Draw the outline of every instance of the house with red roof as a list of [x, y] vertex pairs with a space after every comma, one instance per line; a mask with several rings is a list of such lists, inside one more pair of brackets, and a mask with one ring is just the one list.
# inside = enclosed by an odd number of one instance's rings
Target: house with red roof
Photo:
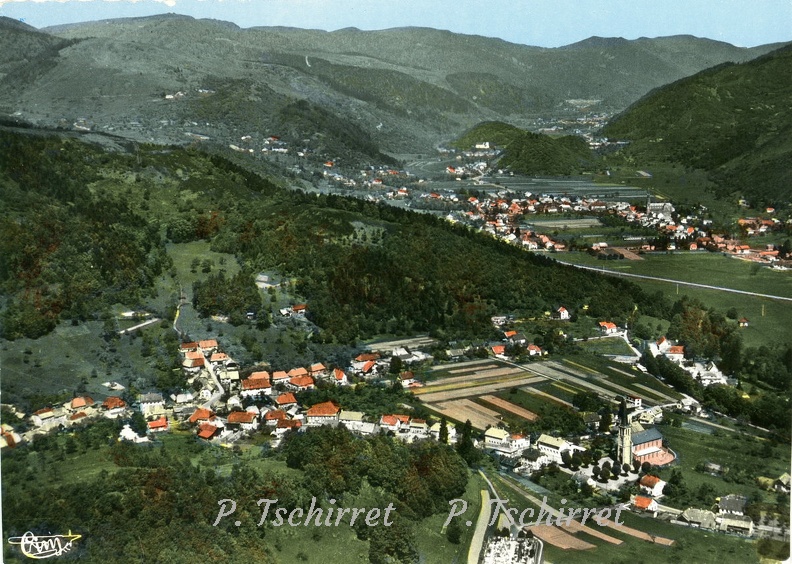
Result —
[[267, 378], [256, 378], [250, 377], [241, 381], [241, 388], [240, 395], [245, 398], [259, 398], [266, 395], [270, 395], [272, 390], [270, 380]]
[[299, 429], [302, 427], [302, 423], [300, 420], [278, 419], [274, 426], [275, 426], [273, 433], [276, 437], [280, 437], [287, 432], [293, 429]]
[[197, 435], [200, 438], [206, 440], [210, 440], [219, 435], [220, 433], [220, 428], [212, 424], [208, 423], [203, 423], [199, 425]]
[[289, 389], [297, 391], [303, 391], [312, 389], [316, 386], [314, 380], [311, 376], [305, 375], [291, 378], [286, 385]]
[[529, 354], [529, 356], [540, 356], [544, 354], [544, 351], [538, 346], [532, 343], [527, 346], [527, 350]]
[[199, 340], [199, 347], [201, 351], [202, 351], [204, 355], [210, 355], [215, 352], [218, 348], [218, 344], [217, 340], [213, 339], [209, 339], [205, 340]]
[[618, 332], [618, 328], [615, 323], [608, 321], [600, 321], [599, 324], [600, 329], [603, 333], [607, 335], [614, 334]]
[[297, 401], [296, 398], [292, 392], [286, 392], [278, 396], [275, 401], [278, 408], [286, 408], [292, 406], [297, 405]]
[[276, 371], [272, 373], [271, 381], [273, 385], [280, 383], [284, 383], [288, 381], [290, 377], [287, 372], [283, 371]]
[[313, 427], [325, 425], [337, 426], [340, 409], [333, 401], [327, 401], [311, 406], [306, 413], [306, 424]]
[[246, 411], [236, 411], [229, 413], [227, 419], [227, 424], [230, 426], [237, 426], [243, 430], [248, 431], [254, 431], [258, 429], [259, 425], [259, 421], [257, 416], [255, 413]]
[[638, 510], [649, 512], [655, 512], [658, 508], [658, 504], [655, 500], [649, 497], [638, 495], [633, 499], [633, 506]]
[[556, 311], [553, 317], [556, 319], [561, 320], [569, 320], [570, 316], [569, 312], [565, 307], [561, 306]]
[[388, 431], [399, 432], [404, 429], [408, 429], [411, 419], [409, 415], [397, 414], [391, 414], [387, 415], [383, 415], [380, 420], [379, 424], [381, 428]]
[[680, 363], [684, 361], [685, 347], [681, 345], [675, 345], [670, 347], [665, 353], [666, 358], [667, 358], [673, 362]]
[[108, 418], [112, 419], [121, 416], [125, 413], [127, 405], [123, 399], [117, 396], [108, 396], [103, 402], [101, 406], [104, 411], [103, 415]]
[[309, 372], [313, 378], [320, 378], [326, 375], [328, 369], [321, 363], [315, 363], [310, 366]]
[[641, 490], [654, 498], [661, 497], [663, 494], [663, 490], [666, 482], [654, 475], [644, 475], [639, 481], [639, 485]]
[[180, 353], [185, 354], [188, 352], [193, 352], [198, 350], [199, 346], [198, 342], [184, 342], [180, 344]]
[[285, 411], [281, 409], [276, 409], [268, 411], [264, 415], [264, 420], [266, 425], [271, 426], [275, 426], [281, 420], [288, 420], [288, 417]]
[[309, 375], [308, 370], [303, 367], [292, 368], [288, 373], [289, 378], [308, 376]]
[[504, 356], [505, 354], [505, 349], [506, 349], [505, 345], [495, 345], [490, 348], [495, 356]]
[[188, 419], [189, 424], [199, 424], [208, 422], [213, 421], [217, 418], [214, 412], [208, 409], [202, 408], [198, 408]]
[[164, 415], [156, 419], [147, 423], [148, 432], [151, 433], [165, 432], [169, 430], [169, 423], [167, 418]]
[[93, 399], [89, 396], [79, 396], [72, 399], [66, 407], [71, 411], [84, 411], [88, 408], [93, 407], [95, 403]]
[[342, 369], [337, 368], [333, 370], [333, 379], [334, 383], [338, 386], [344, 386], [349, 384], [349, 382], [346, 374]]

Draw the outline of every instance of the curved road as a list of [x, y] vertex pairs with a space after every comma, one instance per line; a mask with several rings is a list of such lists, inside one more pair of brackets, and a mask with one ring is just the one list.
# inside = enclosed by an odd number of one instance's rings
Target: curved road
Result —
[[741, 290], [710, 285], [657, 277], [652, 276], [618, 272], [596, 267], [580, 265], [555, 259], [557, 263], [581, 269], [594, 271], [603, 274], [633, 278], [644, 279], [678, 284], [688, 286], [733, 293], [765, 298], [792, 302], [792, 297], [777, 296]]

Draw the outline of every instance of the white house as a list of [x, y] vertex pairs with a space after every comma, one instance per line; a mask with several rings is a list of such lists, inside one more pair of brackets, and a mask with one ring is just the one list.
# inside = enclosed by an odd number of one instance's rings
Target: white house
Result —
[[485, 448], [491, 449], [503, 454], [510, 456], [519, 456], [529, 445], [530, 441], [522, 435], [512, 434], [503, 429], [492, 427], [485, 432]]
[[138, 395], [139, 408], [141, 412], [145, 417], [163, 415], [165, 410], [165, 403], [161, 394], [157, 393], [148, 393]]
[[537, 440], [535, 446], [541, 453], [557, 463], [562, 463], [562, 452], [569, 451], [571, 455], [576, 451], [584, 451], [585, 449], [579, 446], [573, 444], [561, 438], [553, 437], [542, 433]]

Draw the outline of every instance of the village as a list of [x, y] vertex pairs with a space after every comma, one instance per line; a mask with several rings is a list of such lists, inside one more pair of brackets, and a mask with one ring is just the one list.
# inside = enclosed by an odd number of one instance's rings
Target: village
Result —
[[[724, 490], [707, 506], [682, 509], [662, 505], [666, 482], [657, 476], [657, 470], [674, 465], [678, 455], [658, 425], [667, 416], [683, 413], [702, 421], [708, 417], [696, 400], [684, 395], [671, 396], [639, 384], [628, 388], [606, 384], [603, 379], [564, 376], [555, 361], [549, 361], [547, 353], [514, 330], [504, 329], [502, 342], [489, 344], [487, 358], [470, 361], [466, 350], [446, 350], [450, 362], [437, 362], [424, 352], [397, 345], [359, 354], [343, 367], [315, 363], [272, 372], [258, 366], [242, 367], [225, 353], [217, 338], [181, 343], [182, 368], [188, 388], [167, 397], [155, 389], [124, 400], [122, 394], [110, 395], [100, 401], [81, 394], [62, 404], [38, 410], [29, 416], [30, 430], [21, 435], [5, 424], [1, 444], [5, 448], [36, 439], [40, 434], [71, 432], [102, 418], [124, 421], [117, 440], [143, 445], [156, 443], [161, 433], [190, 433], [207, 446], [226, 447], [264, 441], [275, 448], [287, 432], [299, 432], [326, 425], [344, 428], [360, 436], [386, 433], [405, 442], [429, 440], [455, 444], [464, 420], [480, 433], [473, 444], [516, 477], [526, 480], [555, 468], [581, 489], [619, 498], [630, 486], [639, 490], [628, 497], [631, 510], [682, 525], [746, 536], [783, 536], [789, 533], [780, 525], [760, 525], [744, 512], [749, 498]], [[524, 389], [548, 396], [531, 385], [542, 382], [598, 394], [607, 406], [598, 412], [581, 412], [587, 430], [576, 435], [514, 432], [498, 413], [470, 400], [477, 398], [532, 423], [540, 416], [494, 394], [525, 384]], [[434, 414], [430, 417], [415, 417], [406, 403], [403, 411], [373, 416], [369, 413], [348, 410], [332, 400], [302, 406], [295, 394], [320, 388], [355, 387], [361, 385], [397, 386], [414, 394]], [[681, 366], [704, 385], [728, 382], [712, 363], [705, 365], [684, 360], [684, 347], [662, 338], [647, 345], [652, 356], [663, 357]], [[790, 490], [789, 473], [776, 477], [756, 477], [761, 488], [787, 495]], [[628, 341], [628, 331], [605, 319], [599, 322], [601, 338]], [[542, 538], [543, 528], [533, 532], [545, 542], [564, 546], [563, 531]], [[282, 315], [304, 316], [307, 304], [296, 304]], [[570, 312], [562, 306], [552, 316], [561, 324], [569, 320]], [[508, 317], [495, 317], [493, 327], [508, 325]], [[120, 383], [106, 382], [109, 392], [124, 390]], [[643, 371], [634, 352], [632, 370]], [[529, 364], [516, 364], [517, 357], [531, 359]], [[434, 370], [449, 377], [432, 379]], [[646, 389], [644, 398], [633, 392]], [[548, 395], [550, 401], [565, 402]], [[403, 368], [394, 374], [393, 365]]]

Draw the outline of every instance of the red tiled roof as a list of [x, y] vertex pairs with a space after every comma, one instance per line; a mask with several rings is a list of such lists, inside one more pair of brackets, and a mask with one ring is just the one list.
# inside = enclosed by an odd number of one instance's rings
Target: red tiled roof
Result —
[[505, 350], [505, 345], [494, 345], [496, 346], [492, 346], [492, 352], [497, 355], [498, 354], [504, 354]]
[[315, 405], [308, 409], [306, 416], [311, 417], [336, 416], [340, 410], [339, 407], [335, 405], [332, 401], [327, 401]]
[[222, 352], [217, 352], [212, 354], [210, 358], [210, 362], [220, 362], [226, 360], [230, 359], [229, 358], [227, 354]]
[[294, 428], [299, 428], [302, 426], [302, 422], [299, 420], [279, 419], [275, 427], [281, 429], [285, 428], [289, 429]]
[[297, 367], [299, 368], [294, 368], [289, 371], [288, 375], [293, 378], [295, 377], [299, 377], [308, 375], [308, 371], [303, 367]]
[[284, 371], [275, 371], [272, 375], [272, 381], [287, 379], [289, 378], [289, 375]]
[[161, 416], [161, 417], [153, 421], [148, 422], [148, 428], [151, 430], [164, 428], [168, 428], [168, 421], [165, 416]]
[[210, 339], [208, 340], [203, 340], [199, 341], [199, 345], [201, 349], [215, 348], [218, 346], [218, 342], [214, 339]]
[[516, 332], [517, 331], [512, 330], [504, 332], [504, 336], [507, 338], [509, 338], [514, 336], [518, 333]]
[[326, 367], [321, 363], [315, 363], [310, 366], [310, 372], [312, 373], [325, 371]]
[[69, 417], [70, 421], [74, 421], [87, 417], [87, 414], [84, 412], [78, 412], [73, 414]]
[[257, 390], [266, 389], [271, 387], [269, 379], [258, 378], [260, 379], [253, 379], [252, 377], [242, 381], [242, 390]]
[[643, 509], [648, 509], [654, 500], [651, 498], [643, 496], [636, 496], [633, 503], [636, 508]]
[[72, 409], [79, 409], [92, 406], [96, 402], [89, 396], [79, 396], [81, 397], [76, 397], [72, 399], [70, 404]]
[[236, 424], [239, 423], [252, 423], [256, 418], [256, 414], [251, 412], [241, 411], [230, 412], [227, 419], [228, 423]]
[[108, 396], [104, 401], [102, 405], [105, 409], [111, 409], [122, 408], [126, 407], [126, 402], [121, 398], [117, 396]]
[[212, 418], [215, 414], [211, 410], [202, 408], [198, 408], [188, 419], [189, 423], [193, 424], [201, 420], [208, 420]]
[[600, 321], [599, 324], [600, 327], [606, 329], [615, 329], [616, 325], [612, 322], [606, 321]]
[[658, 484], [661, 480], [659, 477], [651, 475], [644, 475], [640, 481], [640, 485], [647, 487], [652, 488]]
[[190, 360], [203, 359], [204, 357], [203, 353], [202, 353], [198, 351], [188, 351], [185, 355], [185, 359]]
[[403, 380], [411, 380], [415, 378], [414, 373], [411, 371], [405, 371], [400, 374], [400, 379]]
[[289, 392], [277, 396], [276, 400], [276, 404], [281, 405], [296, 404], [297, 402], [296, 398], [293, 393]]
[[377, 353], [362, 353], [354, 359], [358, 362], [365, 362], [374, 360], [378, 360], [381, 356]]
[[197, 342], [185, 342], [180, 345], [180, 350], [184, 352], [185, 351], [189, 351], [196, 350], [199, 346]]
[[341, 369], [337, 368], [334, 371], [334, 377], [338, 380], [343, 380], [346, 376], [346, 375]]
[[677, 346], [673, 346], [669, 348], [668, 353], [671, 354], [684, 354], [684, 346], [678, 345]]
[[380, 424], [385, 425], [391, 426], [395, 426], [398, 422], [399, 421], [395, 416], [391, 415], [383, 415], [380, 420]]
[[206, 423], [199, 425], [198, 437], [205, 439], [209, 439], [213, 437], [216, 432], [217, 432], [218, 428], [213, 425]]
[[314, 385], [314, 381], [312, 377], [307, 375], [305, 376], [300, 376], [294, 377], [289, 380], [289, 384], [290, 384], [299, 388], [307, 388]]
[[367, 373], [375, 366], [376, 362], [372, 360], [367, 362], [366, 362], [362, 368], [362, 372]]
[[286, 413], [282, 410], [270, 410], [265, 415], [265, 420], [269, 421], [278, 419], [279, 420], [286, 419], [287, 417]]
[[250, 374], [251, 375], [247, 378], [251, 380], [262, 379], [270, 380], [270, 376], [268, 372], [266, 371], [258, 371]]

